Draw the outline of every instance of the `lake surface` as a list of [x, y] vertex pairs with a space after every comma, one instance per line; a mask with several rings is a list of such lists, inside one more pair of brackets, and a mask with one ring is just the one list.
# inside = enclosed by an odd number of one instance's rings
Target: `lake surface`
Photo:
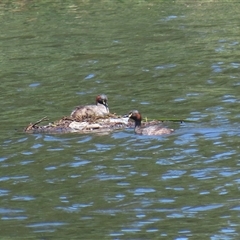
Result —
[[[0, 33], [1, 90], [0, 141], [0, 238], [5, 239], [172, 239], [180, 240], [195, 239], [240, 239], [240, 199], [239, 195], [240, 181], [239, 115], [240, 91], [240, 47], [239, 40], [240, 4], [227, 2], [183, 1], [97, 1], [3, 1], [0, 5], [1, 28]], [[108, 94], [110, 111], [122, 115], [133, 109], [141, 111], [143, 116], [152, 119], [184, 119], [190, 121], [169, 123], [176, 130], [173, 135], [156, 137], [135, 135], [132, 128], [104, 135], [90, 134], [62, 134], [57, 135], [41, 134], [25, 134], [22, 130], [25, 126], [46, 116], [53, 121], [69, 114], [76, 105], [93, 103], [95, 96], [100, 93]]]

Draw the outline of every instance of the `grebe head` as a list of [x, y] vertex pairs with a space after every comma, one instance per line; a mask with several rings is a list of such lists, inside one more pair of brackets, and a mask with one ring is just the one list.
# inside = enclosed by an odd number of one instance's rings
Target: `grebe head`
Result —
[[146, 124], [143, 126], [141, 126], [141, 119], [142, 121], [141, 114], [136, 110], [132, 110], [128, 115], [129, 118], [135, 121], [135, 133], [145, 135], [158, 135], [169, 134], [173, 132], [175, 130], [167, 128], [161, 125], [159, 125], [159, 123], [152, 125]]
[[96, 104], [100, 103], [101, 104], [102, 104], [106, 107], [108, 108], [108, 99], [106, 95], [105, 94], [101, 94], [97, 96], [96, 99]]
[[129, 118], [134, 120], [135, 121], [141, 122], [142, 118], [141, 119], [141, 115], [138, 110], [132, 110], [134, 111], [130, 111], [128, 115]]

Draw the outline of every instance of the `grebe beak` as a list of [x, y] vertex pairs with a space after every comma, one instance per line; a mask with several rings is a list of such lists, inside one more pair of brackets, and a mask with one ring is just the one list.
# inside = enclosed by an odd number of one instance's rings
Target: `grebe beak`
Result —
[[108, 104], [104, 99], [103, 101], [103, 105], [107, 107], [108, 109]]
[[129, 114], [125, 114], [121, 117], [125, 118], [129, 118]]

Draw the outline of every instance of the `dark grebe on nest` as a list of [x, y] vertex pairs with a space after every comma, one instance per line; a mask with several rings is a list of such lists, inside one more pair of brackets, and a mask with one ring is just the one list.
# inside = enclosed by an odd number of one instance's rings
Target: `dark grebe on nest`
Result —
[[108, 99], [106, 95], [105, 94], [101, 94], [96, 97], [96, 105], [87, 105], [79, 106], [74, 109], [71, 114], [71, 117], [76, 119], [78, 120], [82, 120], [86, 118], [93, 118], [104, 117], [108, 115], [109, 113], [108, 103]]

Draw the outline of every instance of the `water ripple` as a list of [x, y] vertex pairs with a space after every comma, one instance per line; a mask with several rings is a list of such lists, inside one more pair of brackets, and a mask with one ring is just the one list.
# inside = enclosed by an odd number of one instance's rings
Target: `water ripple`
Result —
[[136, 189], [128, 192], [132, 192], [134, 195], [138, 196], [139, 195], [143, 195], [147, 193], [151, 193], [156, 192], [156, 190], [152, 188], [138, 188]]
[[169, 21], [177, 18], [177, 16], [175, 15], [170, 15], [162, 19], [162, 21]]
[[179, 178], [187, 172], [188, 171], [182, 170], [169, 170], [167, 173], [163, 174], [162, 179], [166, 180], [169, 179], [174, 179]]
[[3, 176], [5, 177], [0, 177], [0, 181], [16, 180], [20, 180], [18, 181], [14, 181], [17, 182], [25, 182], [27, 178], [28, 180], [29, 176], [13, 176], [11, 177], [7, 176]]
[[7, 159], [9, 158], [6, 157], [0, 157], [0, 162], [2, 162], [6, 160]]
[[33, 87], [37, 87], [42, 83], [37, 82], [35, 83], [29, 84], [29, 87], [35, 88]]
[[27, 219], [27, 217], [22, 215], [21, 214], [26, 211], [19, 209], [2, 208], [0, 208], [0, 214], [4, 216], [1, 217], [2, 220], [8, 220], [6, 221], [13, 220], [23, 220]]
[[4, 208], [0, 208], [0, 214], [13, 213], [20, 213], [24, 212], [24, 210], [18, 209], [14, 209]]
[[95, 177], [101, 181], [116, 180], [122, 180], [127, 178], [124, 176], [109, 175], [107, 174], [97, 174]]
[[34, 232], [55, 232], [57, 228], [67, 225], [69, 223], [63, 222], [59, 222], [55, 221], [57, 222], [40, 222], [28, 224], [25, 226], [29, 228], [34, 228]]
[[212, 64], [211, 69], [212, 67], [213, 72], [218, 73], [222, 72], [223, 70], [221, 66], [219, 66], [223, 64], [223, 62], [217, 62], [219, 63]]
[[[73, 162], [66, 164], [69, 165], [71, 167], [78, 167], [83, 166], [90, 163], [92, 162], [87, 160], [82, 160], [80, 161]], [[62, 166], [60, 167], [67, 165], [65, 164], [59, 166]]]
[[90, 204], [72, 204], [71, 206], [65, 207], [60, 207], [62, 206], [55, 207], [55, 209], [60, 210], [62, 210], [69, 213], [76, 212], [82, 211], [80, 210], [83, 208], [89, 207], [93, 205], [93, 203], [88, 203]]
[[11, 200], [16, 201], [31, 201], [37, 199], [35, 197], [29, 196], [13, 196], [11, 199]]
[[0, 196], [7, 196], [8, 195], [10, 191], [8, 190], [0, 189]]
[[92, 74], [88, 74], [85, 78], [85, 80], [87, 80], [95, 77], [95, 74], [91, 73]]
[[203, 169], [195, 169], [191, 171], [193, 173], [189, 175], [195, 178], [203, 180], [204, 179], [211, 179], [216, 177], [216, 173], [215, 175], [214, 173], [218, 172], [218, 168], [207, 168]]
[[190, 213], [188, 212], [195, 213], [200, 212], [213, 210], [216, 209], [223, 207], [223, 204], [208, 204], [210, 205], [203, 206], [189, 207], [185, 207], [182, 209], [183, 211], [184, 212]]

